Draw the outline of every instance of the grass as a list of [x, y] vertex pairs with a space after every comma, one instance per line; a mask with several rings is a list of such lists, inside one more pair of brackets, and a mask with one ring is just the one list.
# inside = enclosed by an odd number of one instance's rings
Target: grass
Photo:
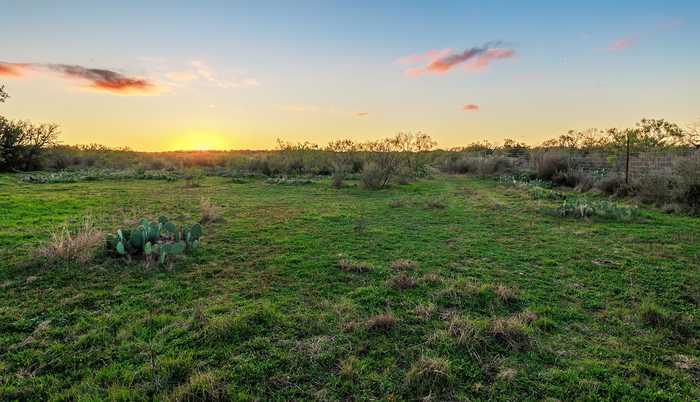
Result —
[[[0, 400], [308, 400], [383, 399], [406, 400], [429, 397], [435, 400], [697, 400], [699, 361], [700, 219], [641, 208], [639, 220], [570, 219], [543, 213], [541, 208], [556, 208], [561, 200], [533, 199], [525, 189], [476, 178], [440, 176], [378, 191], [365, 190], [359, 184], [332, 190], [329, 178], [302, 185], [272, 185], [254, 177], [239, 185], [224, 177], [204, 177], [197, 189], [184, 186], [184, 181], [107, 180], [50, 184], [25, 184], [17, 174], [0, 176]], [[220, 209], [221, 223], [205, 225], [202, 246], [162, 267], [110, 258], [98, 253], [85, 263], [68, 259], [47, 264], [35, 254], [65, 222], [73, 234], [90, 214], [97, 230], [111, 233], [129, 218], [168, 216], [183, 223], [201, 219], [200, 199], [211, 199]], [[439, 198], [445, 208], [426, 208], [427, 203]]]

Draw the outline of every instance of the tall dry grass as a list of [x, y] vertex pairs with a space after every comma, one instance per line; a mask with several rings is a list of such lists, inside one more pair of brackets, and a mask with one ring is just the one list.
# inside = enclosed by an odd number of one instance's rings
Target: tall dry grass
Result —
[[66, 223], [51, 234], [50, 240], [45, 244], [39, 248], [37, 253], [39, 257], [44, 258], [50, 261], [57, 261], [76, 262], [84, 265], [93, 259], [101, 245], [104, 244], [104, 232], [95, 227], [92, 217], [88, 215], [84, 219], [81, 225], [75, 232], [71, 232]]

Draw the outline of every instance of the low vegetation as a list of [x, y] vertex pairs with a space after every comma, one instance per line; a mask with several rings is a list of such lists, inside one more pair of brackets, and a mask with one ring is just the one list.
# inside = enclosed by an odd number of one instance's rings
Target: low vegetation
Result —
[[[231, 175], [207, 174], [192, 188], [183, 180], [102, 180], [36, 185], [24, 182], [21, 175], [0, 175], [0, 214], [0, 293], [0, 400], [516, 400], [697, 400], [700, 396], [697, 386], [700, 255], [696, 233], [700, 233], [698, 218], [640, 206], [636, 219], [602, 218], [596, 211], [583, 220], [552, 214], [565, 203], [576, 210], [610, 203], [626, 212], [628, 202], [576, 191], [515, 172], [501, 182], [481, 177], [432, 173], [431, 177], [375, 190], [365, 188], [348, 158], [342, 188], [332, 188], [332, 176], [314, 176], [310, 185], [271, 185], [255, 174], [234, 185]], [[185, 254], [156, 265], [160, 251], [184, 241]], [[166, 219], [123, 222], [129, 217], [162, 215], [191, 226], [176, 226]], [[428, 208], [427, 203], [438, 198], [445, 208]], [[198, 242], [202, 224], [207, 234]], [[111, 233], [108, 243], [101, 232]]]

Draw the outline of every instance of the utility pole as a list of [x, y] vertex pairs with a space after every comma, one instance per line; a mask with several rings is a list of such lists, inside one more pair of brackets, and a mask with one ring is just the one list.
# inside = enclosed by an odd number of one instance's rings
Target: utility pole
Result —
[[627, 134], [626, 149], [626, 158], [625, 179], [625, 183], [629, 185], [629, 173], [630, 153], [630, 134], [628, 130]]

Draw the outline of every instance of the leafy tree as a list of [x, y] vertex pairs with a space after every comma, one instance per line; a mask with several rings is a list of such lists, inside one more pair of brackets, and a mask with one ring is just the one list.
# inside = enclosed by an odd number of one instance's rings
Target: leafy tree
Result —
[[[25, 121], [12, 121], [0, 115], [0, 171], [34, 170], [40, 167], [40, 158], [42, 151], [46, 148], [55, 144], [58, 134], [58, 126], [51, 124], [34, 125]], [[0, 88], [0, 102], [4, 102], [9, 96], [5, 91], [4, 86]]]
[[0, 103], [4, 103], [9, 97], [9, 95], [5, 90], [5, 86], [0, 86]]

